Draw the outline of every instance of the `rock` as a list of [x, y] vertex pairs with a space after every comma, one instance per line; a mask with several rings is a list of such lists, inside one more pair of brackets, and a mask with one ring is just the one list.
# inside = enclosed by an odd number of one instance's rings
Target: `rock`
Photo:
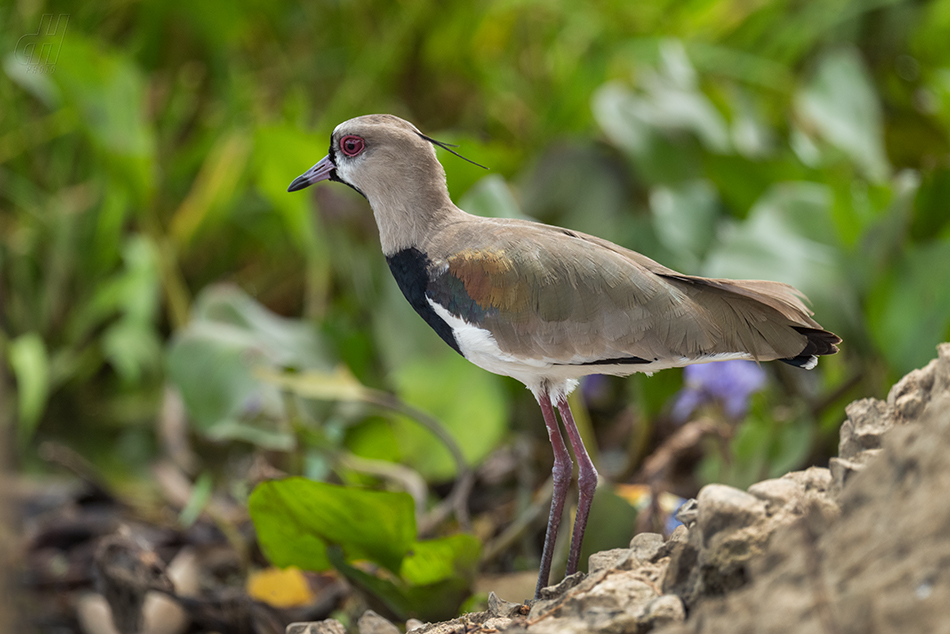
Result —
[[791, 472], [783, 476], [782, 479], [788, 479], [800, 485], [804, 490], [806, 494], [824, 494], [828, 492], [832, 485], [832, 478], [829, 469], [817, 467], [811, 467], [803, 471]]
[[[501, 617], [512, 618], [523, 614], [526, 609], [524, 604], [515, 603], [506, 601], [498, 597], [494, 592], [490, 592], [488, 599], [488, 613], [493, 617]], [[408, 630], [408, 621], [407, 623], [407, 632]]]
[[489, 610], [444, 623], [424, 626], [413, 634], [454, 634], [465, 631], [495, 631], [508, 634], [596, 634], [610, 633], [703, 634], [753, 632], [784, 634], [945, 631], [950, 620], [950, 578], [944, 570], [950, 558], [950, 500], [945, 493], [950, 487], [950, 345], [943, 345], [936, 361], [902, 379], [883, 402], [867, 399], [851, 404], [841, 435], [842, 456], [832, 460], [829, 468], [811, 468], [754, 484], [745, 492], [723, 485], [708, 485], [677, 517], [684, 522], [665, 543], [658, 534], [642, 533], [632, 539], [629, 547], [592, 555], [589, 575], [577, 574], [542, 592], [542, 598], [528, 607], [489, 597]]
[[591, 575], [578, 585], [556, 599], [537, 601], [528, 614], [529, 632], [590, 631], [637, 631], [649, 603], [660, 596], [658, 582], [665, 569], [665, 564], [645, 564], [635, 570], [604, 570]]
[[367, 610], [359, 619], [357, 625], [359, 634], [401, 634], [396, 626], [383, 617], [371, 610]]
[[754, 496], [735, 488], [723, 485], [711, 484], [700, 490], [697, 500], [698, 505], [697, 526], [702, 535], [703, 542], [707, 545], [719, 537], [750, 526], [764, 518], [766, 514], [765, 504]]
[[829, 461], [829, 467], [833, 480], [833, 485], [836, 491], [840, 491], [851, 477], [859, 472], [864, 468], [864, 464], [856, 461], [839, 458], [831, 458]]
[[420, 629], [426, 625], [423, 622], [417, 619], [411, 618], [407, 620], [405, 625], [407, 634], [413, 630]]
[[685, 618], [685, 609], [682, 601], [677, 595], [665, 594], [649, 602], [639, 620], [642, 629], [639, 631], [649, 631], [649, 629], [661, 627], [673, 623], [682, 622]]
[[896, 423], [902, 423], [909, 420], [915, 420], [923, 414], [925, 407], [929, 403], [937, 372], [938, 360], [934, 359], [922, 369], [912, 371], [891, 388], [886, 400], [887, 407], [893, 412]]
[[665, 542], [663, 536], [657, 533], [639, 533], [633, 537], [630, 543], [630, 549], [635, 557], [642, 562], [655, 562], [660, 556]]
[[[783, 478], [804, 486], [799, 512], [789, 512], [791, 503], [761, 525], [778, 523], [763, 551], [748, 562], [749, 582], [716, 598], [708, 593], [691, 607], [689, 620], [663, 628], [663, 634], [707, 634], [741, 632], [771, 632], [783, 634], [946, 631], [950, 616], [950, 578], [942, 572], [950, 558], [950, 499], [945, 494], [950, 485], [950, 345], [943, 344], [936, 361], [906, 376], [892, 389], [886, 402], [867, 399], [847, 407], [849, 421], [842, 429], [841, 456], [831, 462], [830, 470], [811, 470], [789, 474]], [[696, 568], [702, 568], [708, 553], [698, 551]], [[760, 484], [749, 489], [759, 493]], [[676, 570], [671, 563], [668, 576]]]
[[619, 548], [595, 553], [590, 556], [588, 562], [588, 574], [592, 574], [601, 570], [605, 570], [623, 567], [630, 567], [629, 562], [630, 558], [634, 556], [632, 549]]
[[696, 499], [689, 499], [679, 507], [674, 517], [685, 526], [690, 528], [695, 521], [696, 521], [698, 512], [697, 502]]
[[554, 586], [544, 587], [540, 593], [539, 599], [544, 600], [555, 599], [570, 590], [584, 581], [587, 575], [581, 571], [570, 576], [566, 577], [559, 583]]
[[799, 504], [804, 494], [804, 488], [793, 480], [781, 478], [762, 481], [753, 485], [748, 488], [748, 493], [765, 502], [770, 513], [780, 508]]
[[346, 630], [341, 622], [335, 619], [328, 619], [323, 621], [313, 622], [302, 622], [292, 623], [287, 626], [285, 630], [285, 634], [346, 634]]
[[867, 398], [852, 402], [846, 408], [847, 419], [841, 426], [838, 457], [847, 460], [855, 460], [864, 450], [880, 448], [882, 436], [892, 423], [888, 416], [888, 408], [886, 403], [880, 400]]

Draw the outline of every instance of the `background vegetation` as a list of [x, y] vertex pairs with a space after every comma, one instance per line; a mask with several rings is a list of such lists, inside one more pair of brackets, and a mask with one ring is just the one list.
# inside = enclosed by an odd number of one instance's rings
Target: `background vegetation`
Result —
[[[142, 507], [157, 499], [151, 467], [171, 455], [193, 484], [192, 520], [215, 492], [246, 504], [258, 458], [281, 471], [317, 480], [412, 491], [420, 514], [446, 495], [460, 468], [446, 444], [417, 423], [420, 410], [442, 423], [472, 466], [509, 461], [509, 494], [482, 472], [471, 503], [475, 534], [485, 543], [529, 505], [550, 461], [537, 407], [522, 386], [472, 367], [446, 348], [405, 303], [389, 276], [367, 204], [350, 189], [325, 183], [304, 194], [287, 195], [288, 183], [324, 155], [333, 126], [355, 115], [391, 111], [492, 169], [488, 172], [444, 154], [451, 193], [464, 209], [481, 215], [526, 216], [603, 236], [687, 273], [788, 281], [807, 293], [820, 322], [846, 340], [841, 352], [811, 373], [768, 365], [764, 390], [752, 397], [748, 415], [730, 418], [716, 407], [689, 414], [728, 423], [720, 442], [700, 443], [681, 469], [651, 484], [685, 497], [710, 479], [741, 485], [833, 456], [844, 404], [859, 396], [882, 396], [897, 377], [927, 362], [950, 334], [950, 1], [889, 0], [569, 2], [548, 0], [260, 2], [22, 2], [0, 7], [0, 383], [1, 433], [16, 470], [33, 475], [50, 471], [37, 449], [50, 441], [71, 447]], [[679, 428], [669, 415], [684, 378], [679, 370], [654, 376], [588, 381], [574, 403], [608, 480], [644, 483], [644, 460]], [[528, 538], [485, 565], [501, 569], [533, 566], [543, 518]], [[162, 431], [180, 411], [193, 449], [176, 455]], [[444, 522], [421, 528], [448, 536], [458, 527]], [[508, 515], [491, 516], [496, 492]]]

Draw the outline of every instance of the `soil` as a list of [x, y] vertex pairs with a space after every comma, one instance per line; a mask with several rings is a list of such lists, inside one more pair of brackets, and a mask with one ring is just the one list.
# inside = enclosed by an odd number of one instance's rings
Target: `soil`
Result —
[[[529, 605], [507, 603], [492, 594], [489, 610], [443, 623], [421, 625], [412, 631], [421, 634], [476, 632], [584, 633], [588, 632], [680, 634], [810, 633], [833, 634], [906, 633], [950, 633], [950, 434], [950, 344], [941, 345], [938, 359], [906, 376], [891, 391], [886, 401], [863, 399], [847, 407], [848, 419], [842, 428], [839, 455], [827, 469], [814, 468], [759, 483], [744, 491], [713, 484], [701, 490], [694, 506], [682, 514], [688, 526], [679, 528], [667, 541], [657, 534], [638, 534], [629, 547], [592, 556], [589, 575], [578, 574], [545, 591], [542, 599]], [[295, 633], [334, 632], [329, 622], [296, 625]]]

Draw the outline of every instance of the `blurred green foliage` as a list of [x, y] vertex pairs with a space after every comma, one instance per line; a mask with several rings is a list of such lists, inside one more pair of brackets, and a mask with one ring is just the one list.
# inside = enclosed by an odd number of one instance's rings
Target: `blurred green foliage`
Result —
[[[270, 449], [289, 456], [281, 466], [312, 477], [366, 483], [365, 478], [333, 463], [341, 450], [369, 459], [404, 461], [432, 482], [450, 480], [456, 469], [442, 444], [409, 421], [346, 397], [356, 385], [389, 391], [445, 422], [471, 464], [483, 459], [531, 409], [530, 396], [518, 386], [462, 362], [415, 315], [389, 277], [367, 204], [348, 188], [324, 184], [305, 195], [287, 195], [287, 184], [325, 154], [330, 131], [341, 121], [365, 113], [392, 111], [492, 168], [490, 173], [445, 154], [450, 191], [463, 208], [484, 215], [531, 217], [603, 236], [690, 274], [786, 280], [808, 294], [820, 322], [846, 339], [840, 355], [824, 359], [812, 374], [772, 367], [773, 383], [733, 441], [734, 463], [711, 456], [700, 477], [745, 483], [825, 454], [848, 399], [883, 394], [896, 377], [927, 362], [950, 331], [950, 0], [598, 1], [385, 2], [381, 0], [92, 3], [34, 1], [5, 2], [0, 15], [0, 352], [9, 438], [18, 440], [20, 465], [34, 465], [40, 439], [67, 441], [111, 474], [141, 470], [155, 454], [153, 426], [168, 381], [180, 390], [194, 431], [206, 442]], [[676, 371], [619, 381], [607, 411], [632, 405], [645, 425], [662, 414], [679, 385]], [[262, 370], [338, 378], [341, 367], [353, 380], [325, 383], [319, 398], [261, 375]]]
[[[417, 540], [412, 497], [404, 493], [351, 489], [301, 478], [262, 483], [249, 497], [248, 503], [262, 549], [273, 564], [280, 566], [296, 565], [310, 570], [321, 571], [335, 567], [357, 586], [372, 593], [402, 620], [412, 616], [434, 620], [452, 618], [465, 598], [476, 573], [480, 545], [476, 538], [464, 534], [424, 541]], [[379, 575], [354, 565], [353, 561], [370, 562], [388, 570], [391, 575]]]

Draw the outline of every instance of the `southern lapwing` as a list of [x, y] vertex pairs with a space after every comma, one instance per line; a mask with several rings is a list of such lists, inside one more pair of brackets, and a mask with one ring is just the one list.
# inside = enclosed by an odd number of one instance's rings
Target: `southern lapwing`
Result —
[[582, 376], [593, 374], [627, 375], [725, 359], [778, 360], [807, 370], [816, 366], [818, 356], [836, 353], [840, 337], [820, 327], [802, 301], [804, 296], [792, 286], [768, 281], [710, 279], [677, 273], [640, 254], [591, 235], [529, 221], [476, 217], [453, 205], [434, 146], [449, 147], [422, 134], [414, 125], [392, 115], [369, 115], [348, 120], [334, 129], [328, 155], [292, 182], [287, 191], [298, 191], [324, 179], [350, 186], [369, 200], [378, 226], [382, 249], [396, 282], [411, 305], [449, 346], [479, 367], [523, 382], [539, 402], [554, 452], [553, 495], [536, 592], [548, 584], [553, 550], [573, 467], [553, 410], [557, 408], [579, 465], [579, 499], [566, 574], [575, 573], [597, 477], [566, 400]]

